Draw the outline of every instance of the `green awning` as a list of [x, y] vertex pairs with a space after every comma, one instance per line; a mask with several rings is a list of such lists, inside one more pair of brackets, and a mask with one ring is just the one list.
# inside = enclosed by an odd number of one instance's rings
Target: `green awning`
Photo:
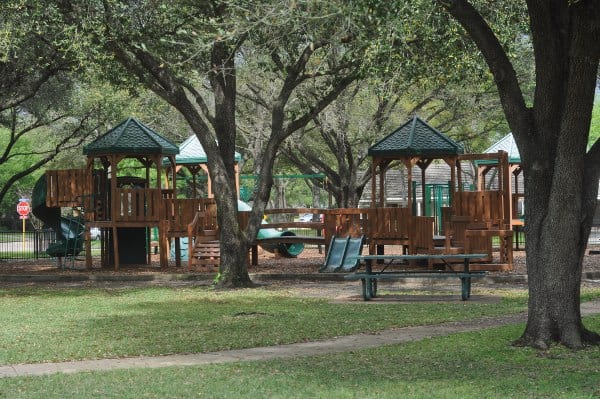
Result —
[[395, 157], [399, 158], [417, 156], [432, 158], [447, 156], [456, 156], [464, 153], [464, 149], [462, 146], [432, 127], [416, 116], [415, 116], [390, 134], [369, 148], [368, 155], [373, 156]]
[[84, 146], [83, 151], [84, 155], [126, 154], [131, 155], [175, 155], [179, 153], [179, 148], [173, 143], [156, 132], [135, 119], [130, 117], [104, 134], [88, 145]]

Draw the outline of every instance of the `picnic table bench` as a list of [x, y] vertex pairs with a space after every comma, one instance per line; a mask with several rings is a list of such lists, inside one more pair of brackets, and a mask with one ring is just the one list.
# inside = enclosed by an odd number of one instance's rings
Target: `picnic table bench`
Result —
[[[370, 255], [358, 256], [354, 257], [357, 261], [365, 263], [365, 271], [346, 275], [343, 277], [348, 280], [361, 280], [363, 299], [366, 301], [377, 296], [377, 280], [386, 279], [419, 278], [459, 278], [461, 282], [461, 294], [462, 300], [469, 300], [471, 291], [471, 278], [482, 277], [488, 273], [484, 271], [469, 271], [469, 260], [483, 258], [487, 254], [476, 253], [474, 254], [422, 254], [410, 255], [400, 254]], [[416, 270], [386, 271], [387, 266], [393, 261], [429, 261], [432, 260], [440, 260], [448, 266], [450, 270]], [[464, 266], [462, 271], [453, 271], [449, 264], [450, 261], [462, 261]], [[376, 262], [384, 262], [382, 271], [373, 271], [372, 264]]]

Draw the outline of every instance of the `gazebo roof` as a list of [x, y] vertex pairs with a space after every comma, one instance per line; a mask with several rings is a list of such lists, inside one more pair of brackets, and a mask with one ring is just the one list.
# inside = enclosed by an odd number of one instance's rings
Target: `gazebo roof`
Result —
[[[178, 165], [199, 164], [203, 164], [207, 163], [207, 156], [205, 151], [203, 147], [194, 133], [184, 141], [179, 147], [179, 153], [176, 157], [176, 162]], [[241, 155], [236, 151], [234, 160], [238, 162], [241, 161]]]
[[487, 153], [496, 153], [501, 150], [507, 152], [508, 158], [509, 163], [520, 163], [521, 161], [520, 154], [512, 133], [509, 133], [497, 142], [484, 151]]
[[170, 141], [135, 119], [130, 117], [104, 134], [88, 145], [84, 146], [83, 151], [84, 155], [122, 154], [141, 155], [175, 155], [179, 153], [179, 149], [175, 144]]
[[371, 156], [395, 157], [397, 158], [417, 156], [426, 157], [435, 157], [454, 156], [465, 153], [463, 147], [423, 121], [419, 117], [415, 116], [390, 134], [369, 148], [368, 153]]

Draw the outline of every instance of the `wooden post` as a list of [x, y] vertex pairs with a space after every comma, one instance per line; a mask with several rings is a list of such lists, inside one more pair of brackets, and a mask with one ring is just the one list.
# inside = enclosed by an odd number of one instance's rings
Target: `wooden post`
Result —
[[405, 162], [405, 166], [407, 169], [407, 191], [408, 195], [407, 200], [407, 205], [408, 209], [412, 210], [412, 200], [413, 196], [412, 183], [412, 163], [410, 159], [409, 159]]
[[116, 222], [118, 218], [120, 210], [118, 204], [119, 206], [119, 200], [117, 197], [117, 181], [118, 159], [115, 155], [109, 157], [110, 168], [111, 204], [111, 217], [113, 248], [114, 268], [118, 271], [120, 264], [120, 260], [118, 246], [118, 242]]
[[512, 191], [510, 175], [510, 171], [508, 163], [508, 153], [504, 151], [499, 151], [499, 164], [501, 165], [502, 185], [503, 194], [504, 210], [504, 214], [505, 224], [509, 225], [512, 229]]
[[377, 172], [377, 165], [378, 159], [374, 157], [372, 161], [371, 168], [371, 175], [372, 173], [371, 182], [372, 187], [371, 190], [371, 208], [374, 208], [376, 205], [376, 182], [378, 177]]
[[386, 180], [385, 178], [387, 162], [380, 161], [379, 164], [379, 184], [380, 182], [379, 191], [379, 205], [380, 207], [384, 207], [386, 203], [386, 197], [385, 190]]

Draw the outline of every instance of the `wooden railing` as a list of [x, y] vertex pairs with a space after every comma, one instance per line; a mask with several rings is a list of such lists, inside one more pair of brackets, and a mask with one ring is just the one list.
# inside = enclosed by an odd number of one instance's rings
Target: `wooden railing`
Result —
[[[348, 236], [355, 237], [364, 236], [369, 244], [370, 252], [374, 252], [377, 245], [403, 245], [408, 246], [411, 235], [411, 217], [409, 208], [346, 208], [328, 209], [306, 208], [294, 208], [292, 209], [271, 209], [265, 210], [265, 215], [288, 215], [288, 221], [284, 221], [262, 224], [260, 228], [295, 229], [302, 228], [316, 230], [312, 233], [304, 236], [277, 238], [272, 240], [278, 240], [290, 242], [323, 243], [327, 249], [328, 244], [333, 236]], [[320, 222], [299, 222], [293, 221], [291, 215], [310, 213], [323, 216]], [[240, 219], [243, 227], [247, 221], [247, 212], [240, 212]]]
[[324, 212], [325, 238], [329, 241], [333, 235], [344, 236], [358, 237], [367, 233], [369, 224], [368, 221], [367, 208], [338, 208], [336, 209], [329, 209]]
[[46, 205], [49, 207], [74, 207], [83, 205], [82, 201], [91, 194], [91, 190], [85, 169], [70, 169], [66, 170], [50, 170], [46, 172], [46, 179], [47, 183], [46, 194]]
[[[193, 242], [201, 233], [209, 230], [217, 232], [216, 213], [216, 205], [214, 199], [180, 199], [174, 198], [163, 190], [163, 195], [159, 228], [160, 234], [159, 241], [159, 245], [161, 256], [161, 264], [167, 264], [170, 251], [171, 238], [175, 238], [188, 237], [188, 250], [192, 253], [194, 249]], [[180, 266], [180, 257], [176, 255], [181, 253], [178, 240], [175, 241], [176, 264]], [[193, 260], [191, 256], [188, 260], [192, 264]]]
[[167, 223], [168, 236], [183, 236], [187, 235], [188, 225], [195, 219], [197, 212], [202, 212], [202, 219], [198, 221], [203, 229], [216, 229], [216, 204], [214, 199], [184, 199], [168, 198], [163, 200], [163, 205], [162, 209], [161, 220]]
[[502, 223], [507, 224], [510, 222], [505, 219], [503, 211], [503, 197], [501, 192], [497, 191], [465, 191], [453, 193], [452, 215], [465, 216], [470, 217], [473, 222], [483, 222], [495, 224]]
[[492, 237], [498, 237], [500, 243], [499, 248], [499, 260], [497, 264], [498, 270], [511, 270], [513, 266], [512, 241], [513, 232], [510, 228], [511, 220], [507, 219], [504, 210], [504, 199], [501, 191], [478, 191], [454, 193], [451, 215], [444, 218], [448, 226], [444, 228], [447, 234], [451, 235], [454, 245], [464, 246], [466, 252], [488, 253], [488, 257], [483, 260], [492, 262]]
[[162, 196], [161, 189], [155, 188], [152, 189], [148, 188], [117, 188], [113, 194], [114, 198], [112, 203], [116, 205], [116, 212], [113, 212], [114, 218], [114, 222], [143, 223], [158, 223], [161, 219], [161, 214]]

